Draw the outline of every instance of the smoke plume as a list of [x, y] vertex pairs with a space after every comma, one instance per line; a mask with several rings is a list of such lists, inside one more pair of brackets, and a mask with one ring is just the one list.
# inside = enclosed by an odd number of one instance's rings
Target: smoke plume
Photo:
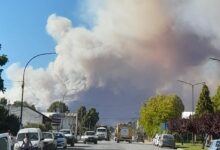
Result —
[[[197, 82], [204, 81], [214, 90], [220, 81], [216, 75], [211, 77], [210, 73], [217, 74], [214, 70], [219, 68], [212, 63], [207, 61], [210, 56], [220, 57], [219, 48], [219, 41], [220, 33], [219, 28], [220, 24], [218, 4], [219, 0], [207, 1], [205, 0], [177, 1], [145, 0], [107, 0], [104, 4], [90, 7], [98, 7], [94, 13], [94, 26], [90, 29], [74, 26], [74, 21], [64, 17], [54, 14], [50, 15], [47, 22], [46, 29], [49, 35], [55, 40], [57, 44], [55, 48], [57, 55], [56, 59], [48, 65], [48, 68], [33, 69], [32, 67], [28, 67], [27, 72], [25, 90], [25, 100], [36, 105], [39, 109], [44, 110], [54, 101], [59, 100], [63, 100], [69, 104], [71, 110], [75, 111], [81, 105], [85, 105], [88, 107], [96, 107], [100, 114], [101, 122], [109, 122], [130, 120], [138, 116], [140, 105], [148, 98], [156, 94], [175, 93], [182, 96], [186, 110], [191, 109], [190, 92], [186, 87], [176, 82], [177, 79], [181, 79], [191, 82]], [[23, 68], [17, 64], [13, 64], [8, 68], [7, 73], [9, 78], [14, 81], [20, 80]], [[6, 96], [12, 100], [17, 100], [20, 96], [21, 92], [19, 86], [14, 86], [6, 92]]]

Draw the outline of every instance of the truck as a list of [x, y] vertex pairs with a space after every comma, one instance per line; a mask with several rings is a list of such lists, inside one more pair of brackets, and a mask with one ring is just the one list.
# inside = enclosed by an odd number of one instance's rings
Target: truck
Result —
[[118, 143], [121, 141], [125, 141], [131, 143], [132, 143], [132, 129], [130, 125], [126, 124], [117, 124], [115, 131], [115, 139], [117, 142]]
[[109, 141], [110, 139], [111, 134], [107, 126], [100, 126], [96, 128], [96, 135], [98, 138], [98, 140], [104, 140]]

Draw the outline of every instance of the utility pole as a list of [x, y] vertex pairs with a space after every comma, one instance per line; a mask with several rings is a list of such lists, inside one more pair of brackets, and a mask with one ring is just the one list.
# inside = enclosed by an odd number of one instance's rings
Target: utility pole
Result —
[[77, 139], [78, 126], [78, 110], [76, 113], [76, 123], [75, 132], [75, 136]]

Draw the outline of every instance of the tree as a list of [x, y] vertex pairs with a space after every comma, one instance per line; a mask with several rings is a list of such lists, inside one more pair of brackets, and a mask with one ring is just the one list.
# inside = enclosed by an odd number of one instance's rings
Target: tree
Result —
[[16, 116], [12, 114], [13, 115], [9, 115], [6, 119], [5, 121], [7, 122], [7, 127], [13, 135], [16, 135], [19, 130], [19, 124], [20, 126], [19, 118]]
[[207, 85], [203, 85], [202, 91], [201, 91], [198, 102], [197, 103], [196, 110], [195, 114], [198, 116], [202, 116], [203, 114], [210, 113], [214, 112], [211, 99], [209, 95], [210, 95], [210, 93]]
[[215, 95], [213, 96], [211, 100], [212, 100], [212, 104], [213, 106], [214, 112], [220, 112], [220, 85], [217, 90]]
[[[0, 65], [1, 67], [5, 65], [8, 61], [7, 55], [3, 55], [5, 54], [1, 55], [0, 56]], [[4, 81], [1, 76], [1, 74], [3, 70], [4, 69], [0, 69], [0, 91], [2, 91], [4, 93], [6, 89], [4, 86]], [[0, 45], [0, 51], [1, 49], [1, 43]]]
[[99, 113], [95, 111], [97, 110], [95, 108], [91, 108], [88, 112], [85, 117], [85, 127], [89, 129], [90, 130], [94, 130], [95, 127], [97, 122], [99, 121]]
[[69, 111], [68, 107], [65, 103], [58, 101], [54, 102], [49, 106], [50, 107], [46, 110], [49, 112], [59, 112], [64, 113], [68, 111]]
[[181, 99], [178, 96], [174, 95], [162, 95], [158, 96], [152, 97], [145, 102], [142, 106], [140, 110], [140, 124], [143, 128], [147, 134], [147, 135], [151, 137], [155, 135], [156, 133], [160, 131], [160, 124], [166, 122], [172, 118], [176, 118], [181, 117], [182, 113], [184, 109], [184, 106]]
[[79, 129], [78, 129], [80, 134], [82, 134], [84, 132], [85, 122], [85, 117], [87, 113], [86, 107], [85, 106], [81, 106], [78, 110], [77, 112], [78, 114], [78, 119], [79, 127], [78, 125]]
[[3, 98], [0, 99], [0, 104], [4, 106], [8, 105], [7, 104], [7, 99], [3, 97]]
[[180, 133], [187, 133], [189, 132], [201, 135], [202, 139], [202, 149], [204, 149], [205, 143], [205, 139], [206, 135], [210, 135], [218, 137], [220, 136], [220, 128], [219, 124], [220, 120], [220, 113], [218, 112], [216, 113], [208, 113], [204, 114], [201, 116], [197, 116], [191, 117], [188, 119], [184, 119], [180, 118], [172, 119], [169, 121], [169, 130], [172, 131]]
[[[33, 109], [34, 110], [36, 110], [35, 105], [32, 105], [28, 103], [25, 101], [23, 103], [24, 108], [25, 107], [29, 107]], [[15, 101], [13, 104], [13, 106], [17, 107], [21, 107], [21, 101]]]
[[16, 135], [17, 131], [18, 133], [19, 127], [19, 121], [18, 117], [17, 117], [14, 115], [9, 115], [9, 114], [8, 110], [3, 107], [5, 106], [0, 106], [0, 117], [1, 115], [0, 120], [0, 132], [8, 132], [9, 129], [11, 131], [13, 135]]
[[78, 129], [80, 134], [84, 133], [86, 131], [84, 130], [89, 130], [93, 129], [93, 131], [96, 125], [99, 120], [99, 114], [96, 110], [95, 108], [91, 108], [87, 113], [87, 110], [85, 106], [81, 106], [78, 110], [77, 113], [78, 111], [78, 117], [79, 129]]

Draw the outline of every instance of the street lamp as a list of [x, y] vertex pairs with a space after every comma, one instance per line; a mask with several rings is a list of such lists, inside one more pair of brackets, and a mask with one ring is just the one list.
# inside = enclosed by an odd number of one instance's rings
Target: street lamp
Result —
[[22, 86], [21, 85], [22, 90], [21, 103], [20, 119], [20, 128], [22, 128], [22, 124], [23, 110], [23, 101], [24, 93], [25, 79], [25, 75], [26, 69], [29, 63], [34, 59], [40, 56], [46, 55], [57, 54], [55, 53], [42, 53], [34, 56], [30, 59], [29, 60], [26, 64], [23, 71]]
[[212, 57], [209, 58], [209, 59], [217, 61], [220, 61], [220, 59]]
[[192, 88], [192, 114], [194, 111], [194, 86], [202, 84], [203, 84], [204, 86], [205, 82], [202, 82], [193, 84], [185, 81], [180, 80], [176, 80], [178, 81], [185, 84], [190, 85]]

